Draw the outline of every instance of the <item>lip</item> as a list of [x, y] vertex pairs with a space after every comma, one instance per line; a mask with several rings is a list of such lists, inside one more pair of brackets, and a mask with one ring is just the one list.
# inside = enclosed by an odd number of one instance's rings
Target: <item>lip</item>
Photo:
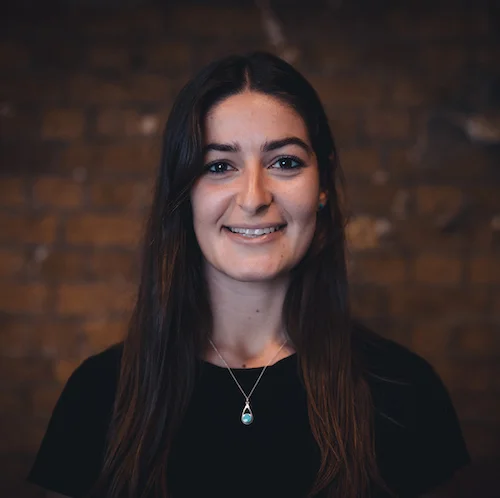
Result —
[[282, 223], [283, 224], [269, 225], [270, 224], [255, 226], [235, 226], [232, 228], [247, 228], [251, 229], [264, 228], [268, 228], [274, 226], [278, 226], [285, 225], [281, 229], [268, 234], [263, 235], [256, 237], [248, 237], [241, 234], [232, 232], [227, 226], [224, 226], [224, 233], [233, 241], [241, 244], [250, 245], [258, 245], [272, 242], [283, 236], [284, 232], [286, 231], [287, 225]]

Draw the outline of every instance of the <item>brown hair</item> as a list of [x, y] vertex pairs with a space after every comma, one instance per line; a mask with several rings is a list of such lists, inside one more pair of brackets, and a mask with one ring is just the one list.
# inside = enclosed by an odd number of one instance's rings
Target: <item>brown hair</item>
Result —
[[164, 132], [163, 152], [144, 244], [142, 273], [137, 300], [124, 346], [114, 412], [102, 474], [95, 491], [106, 489], [106, 497], [139, 497], [154, 491], [155, 496], [168, 496], [166, 473], [172, 441], [181, 424], [193, 390], [196, 358], [204, 349], [211, 332], [211, 314], [203, 271], [201, 252], [194, 235], [189, 194], [193, 184], [203, 171], [203, 125], [206, 114], [216, 103], [247, 88], [278, 98], [295, 109], [304, 119], [318, 161], [321, 187], [329, 193], [328, 203], [318, 214], [316, 234], [306, 256], [294, 270], [283, 308], [283, 319], [300, 363], [300, 371], [307, 395], [310, 425], [321, 454], [321, 464], [310, 496], [322, 490], [327, 497], [357, 498], [368, 496], [372, 483], [378, 478], [372, 432], [372, 402], [352, 339], [344, 245], [344, 222], [339, 199], [341, 172], [334, 143], [324, 110], [314, 89], [292, 66], [270, 54], [260, 52], [244, 56], [230, 56], [210, 64], [184, 87], [175, 101]]

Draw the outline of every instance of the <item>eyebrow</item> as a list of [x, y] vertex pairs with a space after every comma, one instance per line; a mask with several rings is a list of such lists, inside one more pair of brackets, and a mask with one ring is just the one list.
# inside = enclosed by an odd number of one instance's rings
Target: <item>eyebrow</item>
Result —
[[[296, 145], [305, 150], [308, 155], [312, 155], [312, 148], [308, 144], [298, 137], [285, 137], [285, 138], [268, 142], [266, 141], [261, 148], [262, 152], [270, 152], [284, 147], [288, 145]], [[224, 152], [229, 152], [233, 153], [240, 152], [241, 148], [237, 143], [228, 144], [210, 143], [203, 148], [203, 154], [206, 154], [209, 150]]]

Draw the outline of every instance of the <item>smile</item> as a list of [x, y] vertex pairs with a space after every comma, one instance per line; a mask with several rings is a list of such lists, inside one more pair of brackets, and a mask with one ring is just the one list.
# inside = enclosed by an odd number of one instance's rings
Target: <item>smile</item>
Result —
[[270, 234], [278, 231], [283, 229], [287, 225], [285, 224], [279, 225], [269, 227], [261, 228], [248, 228], [228, 227], [224, 227], [228, 230], [233, 233], [241, 235], [245, 237], [258, 237]]

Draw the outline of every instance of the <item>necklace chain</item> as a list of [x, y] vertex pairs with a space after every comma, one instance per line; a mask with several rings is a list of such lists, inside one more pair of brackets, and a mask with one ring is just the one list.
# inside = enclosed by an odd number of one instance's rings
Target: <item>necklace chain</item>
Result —
[[285, 340], [274, 356], [271, 359], [265, 366], [258, 377], [253, 387], [248, 395], [245, 392], [236, 378], [232, 370], [227, 363], [210, 338], [209, 341], [211, 345], [222, 361], [225, 365], [234, 381], [238, 387], [245, 398], [245, 399], [248, 404], [252, 395], [263, 375], [268, 366], [271, 364], [281, 351], [287, 342], [287, 340]]

